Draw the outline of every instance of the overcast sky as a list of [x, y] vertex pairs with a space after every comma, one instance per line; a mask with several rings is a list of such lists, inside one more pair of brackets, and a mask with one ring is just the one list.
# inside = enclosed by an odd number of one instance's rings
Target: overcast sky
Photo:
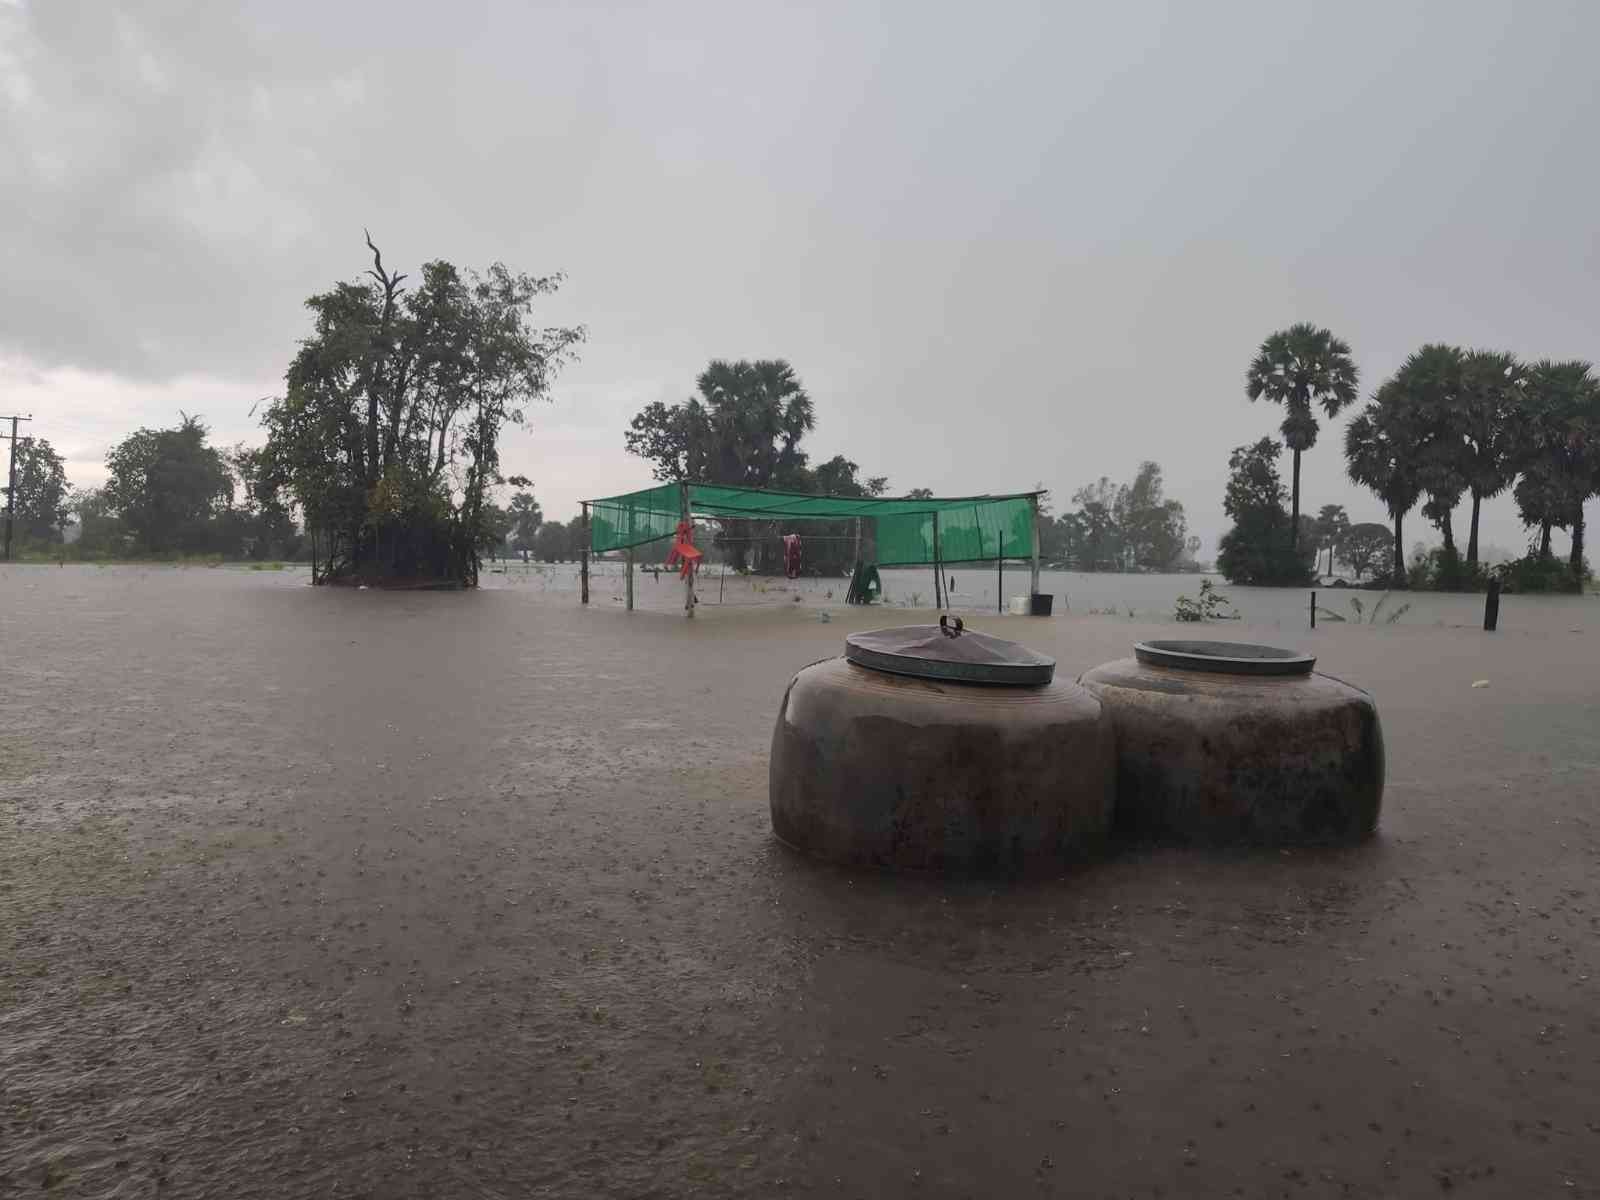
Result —
[[[1102, 473], [1120, 481], [1154, 458], [1211, 556], [1225, 523], [1219, 504], [1229, 448], [1277, 430], [1279, 411], [1244, 398], [1243, 370], [1263, 335], [1300, 319], [1328, 325], [1353, 344], [1366, 396], [1417, 345], [1434, 339], [1537, 356], [1600, 358], [1600, 82], [1600, 4], [1577, 2], [1042, 4], [698, 4], [270, 3], [0, 0], [0, 208], [6, 240], [0, 318], [0, 412], [25, 411], [67, 457], [73, 483], [98, 482], [107, 448], [134, 428], [201, 413], [219, 441], [260, 440], [249, 407], [274, 393], [307, 321], [303, 298], [366, 267], [361, 227], [405, 270], [432, 258], [569, 275], [541, 319], [588, 325], [590, 341], [527, 431], [506, 440], [504, 470], [529, 474], [548, 513], [568, 517], [579, 500], [647, 485], [649, 469], [621, 446], [628, 418], [647, 401], [683, 399], [708, 358], [781, 356], [793, 362], [817, 405], [814, 459], [842, 452], [893, 486], [959, 494], [1049, 486], [1058, 500]], [[1344, 482], [1339, 417], [1305, 458], [1303, 507], [1342, 501], [1356, 520], [1385, 518], [1376, 499]], [[1515, 550], [1525, 539], [1508, 498], [1487, 508], [1485, 540]], [[1432, 534], [1413, 514], [1406, 539]]]

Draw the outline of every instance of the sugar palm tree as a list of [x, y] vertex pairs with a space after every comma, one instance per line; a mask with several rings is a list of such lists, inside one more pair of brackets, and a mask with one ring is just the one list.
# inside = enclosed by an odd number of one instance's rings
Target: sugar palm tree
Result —
[[1419, 460], [1422, 441], [1419, 424], [1403, 391], [1391, 379], [1379, 388], [1374, 398], [1345, 429], [1345, 451], [1349, 479], [1370, 489], [1382, 500], [1394, 524], [1392, 585], [1403, 588], [1406, 580], [1402, 534], [1403, 516], [1414, 507], [1422, 491]]
[[1528, 371], [1510, 354], [1488, 351], [1471, 351], [1464, 356], [1461, 364], [1460, 395], [1466, 451], [1464, 462], [1467, 485], [1473, 501], [1467, 555], [1468, 568], [1477, 566], [1479, 547], [1479, 520], [1482, 501], [1496, 496], [1510, 486], [1516, 476], [1516, 437], [1519, 413], [1523, 404]]
[[1546, 360], [1535, 365], [1529, 372], [1526, 397], [1518, 432], [1519, 462], [1523, 477], [1514, 492], [1524, 523], [1541, 527], [1540, 557], [1549, 558], [1551, 527], [1569, 528], [1572, 542], [1570, 563], [1574, 578], [1581, 582], [1584, 560], [1584, 502], [1600, 490], [1600, 380], [1593, 375], [1591, 364], [1580, 361], [1554, 362]]
[[1427, 497], [1422, 511], [1441, 531], [1446, 558], [1452, 569], [1458, 560], [1451, 517], [1468, 485], [1465, 411], [1461, 401], [1462, 351], [1443, 344], [1427, 344], [1407, 358], [1394, 377], [1394, 385], [1403, 395], [1408, 412], [1414, 416], [1420, 441], [1417, 460], [1418, 478]]
[[1358, 399], [1358, 375], [1349, 344], [1327, 330], [1302, 322], [1266, 337], [1247, 371], [1247, 394], [1252, 401], [1264, 398], [1286, 409], [1281, 429], [1285, 445], [1293, 452], [1293, 477], [1291, 497], [1291, 546], [1298, 540], [1301, 467], [1301, 453], [1315, 445], [1319, 427], [1313, 408], [1319, 405], [1330, 420]]
[[1343, 505], [1329, 504], [1322, 507], [1314, 523], [1314, 529], [1319, 545], [1326, 548], [1328, 555], [1327, 575], [1332, 576], [1335, 551], [1352, 525]]

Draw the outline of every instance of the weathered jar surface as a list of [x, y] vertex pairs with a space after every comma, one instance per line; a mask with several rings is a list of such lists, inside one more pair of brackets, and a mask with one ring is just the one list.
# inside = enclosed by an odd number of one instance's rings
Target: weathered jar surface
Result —
[[1138, 644], [1135, 657], [1111, 662], [1084, 673], [1079, 682], [1100, 699], [1115, 728], [1118, 755], [1116, 828], [1135, 835], [1205, 843], [1292, 845], [1352, 841], [1371, 835], [1378, 821], [1385, 776], [1384, 744], [1376, 705], [1368, 692], [1312, 670], [1315, 659], [1286, 650], [1240, 643], [1165, 641]]
[[899, 869], [1014, 871], [1075, 855], [1097, 843], [1109, 828], [1113, 802], [1114, 756], [1111, 726], [1099, 702], [1078, 684], [1057, 680], [1029, 686], [995, 686], [877, 670], [838, 657], [811, 665], [794, 676], [783, 699], [773, 737], [769, 776], [772, 821], [777, 836], [792, 847], [829, 860]]

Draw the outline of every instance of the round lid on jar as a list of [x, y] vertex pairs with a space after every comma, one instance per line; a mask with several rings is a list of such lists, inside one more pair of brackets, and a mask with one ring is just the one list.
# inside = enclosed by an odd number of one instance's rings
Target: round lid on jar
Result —
[[1038, 686], [1052, 681], [1056, 660], [1033, 652], [1020, 644], [966, 629], [960, 618], [941, 617], [939, 625], [915, 625], [850, 634], [846, 639], [846, 659], [868, 669], [901, 675], [954, 682], [1010, 686]]
[[1143, 664], [1186, 670], [1225, 674], [1264, 676], [1309, 675], [1316, 663], [1315, 657], [1297, 651], [1257, 644], [1194, 640], [1161, 640], [1135, 643], [1135, 657]]

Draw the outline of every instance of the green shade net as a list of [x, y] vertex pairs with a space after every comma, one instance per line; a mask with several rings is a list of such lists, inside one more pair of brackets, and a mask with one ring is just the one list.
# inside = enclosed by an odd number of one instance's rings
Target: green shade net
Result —
[[[926, 564], [936, 561], [934, 538], [937, 525], [938, 559], [945, 563], [1032, 557], [1035, 493], [978, 497], [915, 499], [862, 498], [769, 491], [707, 484], [688, 484], [689, 504], [694, 517], [771, 520], [804, 537], [803, 521], [861, 518], [874, 521], [879, 566]], [[654, 488], [589, 502], [591, 550], [598, 553], [629, 548], [674, 535], [681, 511], [681, 485], [665, 484]]]

